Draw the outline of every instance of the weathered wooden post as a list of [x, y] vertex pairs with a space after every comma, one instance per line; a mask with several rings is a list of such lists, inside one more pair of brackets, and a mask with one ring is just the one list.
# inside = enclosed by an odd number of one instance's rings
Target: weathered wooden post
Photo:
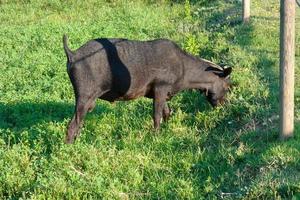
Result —
[[243, 0], [242, 5], [243, 3], [243, 21], [244, 23], [248, 23], [250, 19], [250, 0]]
[[293, 136], [294, 128], [294, 74], [295, 52], [295, 7], [296, 3], [295, 0], [281, 0], [280, 11], [280, 137], [282, 141]]

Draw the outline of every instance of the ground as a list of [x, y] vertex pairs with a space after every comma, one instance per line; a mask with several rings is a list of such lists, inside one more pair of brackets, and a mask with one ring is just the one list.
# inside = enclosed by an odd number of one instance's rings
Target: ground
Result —
[[[295, 113], [295, 137], [285, 142], [279, 141], [279, 121], [278, 117], [279, 97], [279, 6], [278, 1], [272, 0], [262, 1], [252, 0], [251, 21], [247, 26], [241, 23], [241, 1], [211, 1], [139, 0], [132, 2], [121, 0], [52, 1], [2, 0], [0, 4], [0, 153], [0, 199], [300, 199], [300, 193], [300, 36], [300, 19], [298, 7], [297, 25]], [[159, 38], [169, 38], [194, 55], [233, 67], [232, 81], [233, 87], [226, 105], [215, 109], [211, 108], [205, 98], [196, 91], [186, 91], [177, 95], [170, 103], [174, 113], [169, 122], [164, 124], [159, 132], [154, 132], [152, 126], [152, 101], [143, 98], [133, 101], [112, 104], [99, 100], [94, 111], [87, 116], [79, 139], [72, 146], [63, 143], [67, 125], [73, 114], [74, 106], [74, 95], [66, 70], [66, 59], [62, 46], [62, 36], [65, 32], [68, 35], [71, 49], [76, 49], [90, 39], [101, 37], [119, 37], [143, 40]]]

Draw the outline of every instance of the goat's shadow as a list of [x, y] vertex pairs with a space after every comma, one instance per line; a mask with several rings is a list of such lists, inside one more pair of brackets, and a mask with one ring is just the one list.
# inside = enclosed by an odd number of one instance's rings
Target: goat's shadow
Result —
[[[52, 151], [52, 145], [55, 143], [62, 143], [65, 136], [65, 130], [61, 132], [61, 128], [57, 129], [56, 126], [62, 126], [66, 127], [74, 112], [75, 107], [73, 103], [49, 101], [51, 102], [41, 102], [37, 103], [29, 102], [5, 103], [0, 103], [0, 134], [5, 143], [11, 145], [20, 143], [28, 143], [32, 147], [34, 146], [37, 140], [42, 141], [45, 146], [46, 144], [46, 151]], [[101, 105], [101, 107], [97, 105], [93, 111], [87, 115], [96, 115], [100, 118], [104, 116], [107, 112], [111, 112], [111, 108], [108, 106]]]

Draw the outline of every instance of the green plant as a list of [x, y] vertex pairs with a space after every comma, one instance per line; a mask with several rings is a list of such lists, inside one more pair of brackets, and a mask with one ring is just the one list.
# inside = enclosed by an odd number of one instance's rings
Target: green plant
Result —
[[[278, 40], [279, 20], [275, 20], [278, 13], [279, 3], [274, 1], [270, 4], [257, 0], [253, 0], [252, 12], [254, 17], [251, 23], [247, 26], [237, 23], [234, 18], [227, 18], [228, 9], [233, 7], [239, 9], [240, 4], [223, 1], [204, 0], [200, 1], [154, 1], [142, 0], [132, 1], [114, 0], [56, 1], [3, 1], [0, 5], [0, 70], [0, 199], [216, 199], [220, 198], [233, 199], [297, 199], [299, 195], [299, 175], [300, 123], [296, 121], [295, 138], [284, 143], [278, 142]], [[226, 105], [213, 110], [198, 91], [183, 91], [169, 102], [174, 112], [168, 123], [164, 123], [160, 131], [155, 133], [152, 129], [152, 101], [145, 98], [134, 101], [111, 104], [104, 101], [98, 101], [95, 110], [88, 114], [79, 140], [73, 145], [65, 145], [63, 141], [68, 123], [74, 111], [74, 94], [66, 70], [66, 60], [62, 46], [62, 37], [64, 33], [68, 34], [71, 48], [76, 49], [88, 40], [99, 37], [119, 37], [143, 40], [159, 38], [169, 38], [176, 42], [184, 49], [194, 55], [233, 66], [232, 81], [234, 86], [228, 96]], [[296, 117], [300, 116], [300, 101], [299, 62], [296, 62]], [[198, 9], [204, 6], [215, 9]], [[193, 10], [199, 10], [198, 15], [194, 14]], [[295, 41], [300, 41], [299, 33]]]

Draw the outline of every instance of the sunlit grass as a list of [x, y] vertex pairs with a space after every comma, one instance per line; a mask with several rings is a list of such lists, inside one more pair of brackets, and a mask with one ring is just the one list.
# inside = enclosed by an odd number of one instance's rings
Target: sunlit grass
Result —
[[[240, 4], [220, 1], [191, 1], [190, 5], [168, 1], [92, 1], [37, 1], [31, 2], [25, 1], [3, 1], [0, 5], [0, 156], [0, 199], [215, 199], [219, 198], [236, 199], [261, 199], [300, 198], [300, 161], [299, 82], [296, 77], [296, 122], [295, 138], [285, 143], [278, 141], [278, 41], [278, 2], [267, 5], [259, 1], [253, 1], [252, 20], [249, 25], [242, 25], [239, 21]], [[66, 70], [66, 60], [62, 46], [62, 34], [69, 35], [71, 49], [76, 49], [90, 39], [101, 37], [120, 37], [143, 40], [158, 38], [169, 38], [176, 42], [184, 49], [198, 56], [220, 63], [225, 63], [233, 67], [232, 81], [234, 86], [228, 97], [228, 102], [225, 106], [213, 109], [197, 91], [186, 91], [173, 98], [170, 104], [174, 112], [168, 123], [163, 124], [159, 133], [152, 130], [152, 102], [145, 98], [128, 102], [119, 102], [112, 104], [99, 100], [94, 111], [87, 116], [79, 138], [72, 146], [63, 144], [66, 127], [73, 114], [74, 106], [74, 95]], [[296, 74], [298, 78], [299, 62], [297, 62]], [[297, 42], [300, 37], [297, 28]]]

